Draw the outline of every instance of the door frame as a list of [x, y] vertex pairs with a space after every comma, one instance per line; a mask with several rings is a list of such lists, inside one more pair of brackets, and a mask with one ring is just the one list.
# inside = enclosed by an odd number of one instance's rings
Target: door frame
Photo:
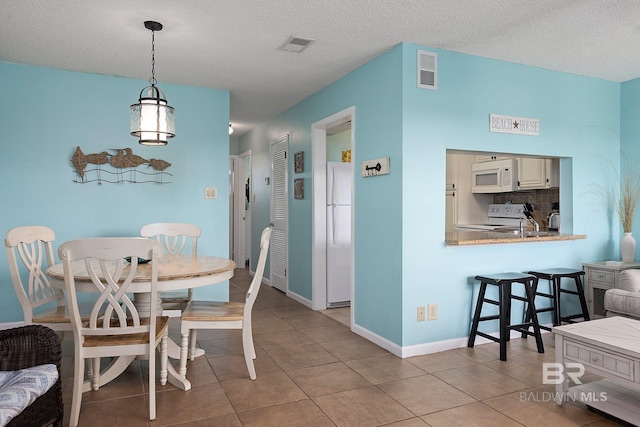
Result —
[[[352, 121], [351, 134], [351, 142], [352, 158], [355, 158], [355, 106], [352, 106], [312, 124], [312, 166], [313, 170], [312, 201], [313, 210], [312, 231], [312, 309], [317, 310], [323, 310], [327, 308], [327, 279], [326, 270], [327, 266], [326, 247], [326, 229], [327, 225], [326, 210], [327, 195], [326, 190], [326, 173], [327, 157], [326, 130], [349, 117]], [[353, 328], [355, 300], [354, 295], [354, 277], [355, 273], [354, 252], [355, 245], [352, 245], [351, 261], [354, 266], [351, 279], [351, 316], [350, 323]], [[352, 216], [351, 221], [352, 243], [354, 235], [355, 190], [352, 194]]]
[[[246, 238], [245, 229], [246, 225], [242, 219], [246, 220], [244, 207], [245, 193], [244, 183], [247, 177], [251, 177], [251, 169], [247, 172], [244, 165], [247, 157], [251, 160], [251, 150], [248, 150], [239, 155], [230, 155], [233, 166], [230, 176], [230, 183], [232, 190], [233, 197], [232, 201], [233, 221], [233, 230], [232, 234], [233, 242], [233, 258], [239, 268], [244, 268], [244, 256], [246, 252], [245, 242]], [[253, 193], [252, 189], [253, 185], [253, 178], [250, 181], [250, 198]], [[251, 255], [248, 263], [251, 265]], [[248, 201], [251, 205], [252, 200]]]

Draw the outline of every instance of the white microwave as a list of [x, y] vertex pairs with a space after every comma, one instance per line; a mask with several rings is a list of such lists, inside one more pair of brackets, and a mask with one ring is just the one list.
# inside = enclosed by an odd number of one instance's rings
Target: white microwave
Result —
[[509, 159], [497, 160], [472, 164], [472, 193], [491, 193], [512, 192], [518, 190], [518, 185], [517, 162], [515, 158]]

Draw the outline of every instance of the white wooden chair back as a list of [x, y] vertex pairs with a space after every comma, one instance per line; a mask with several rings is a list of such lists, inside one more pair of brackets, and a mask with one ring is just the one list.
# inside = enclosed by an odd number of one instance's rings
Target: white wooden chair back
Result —
[[257, 297], [262, 281], [267, 257], [270, 243], [270, 239], [273, 228], [271, 226], [264, 229], [261, 235], [260, 244], [260, 252], [257, 265], [254, 276], [247, 292], [245, 301], [244, 314], [245, 321], [251, 321], [251, 311]]
[[14, 228], [8, 231], [4, 239], [10, 274], [17, 297], [23, 309], [25, 324], [31, 324], [33, 316], [34, 309], [46, 304], [56, 301], [58, 306], [64, 306], [64, 293], [59, 289], [53, 288], [45, 272], [54, 262], [52, 243], [55, 239], [55, 234], [53, 230], [44, 226], [24, 226]]
[[[146, 333], [155, 338], [155, 319], [158, 308], [157, 295], [157, 262], [153, 262], [163, 254], [162, 246], [156, 241], [143, 238], [94, 238], [75, 240], [63, 243], [57, 252], [63, 263], [65, 287], [75, 337], [83, 343], [86, 336], [107, 335], [121, 335], [139, 333]], [[141, 321], [142, 317], [127, 292], [135, 277], [138, 264], [138, 258], [150, 260], [150, 307], [149, 322]], [[82, 322], [78, 307], [78, 291], [74, 274], [74, 263], [82, 262], [91, 280], [92, 290], [98, 296], [87, 322]], [[155, 342], [152, 337], [150, 344]], [[129, 263], [125, 258], [130, 259]]]
[[180, 223], [153, 223], [142, 226], [141, 233], [141, 237], [154, 238], [162, 243], [165, 253], [172, 254], [181, 254], [190, 240], [191, 248], [191, 255], [197, 255], [197, 241], [201, 234], [200, 228], [194, 224]]
[[[74, 336], [74, 374], [70, 421], [70, 426], [77, 426], [79, 418], [83, 389], [82, 367], [87, 359], [93, 360], [93, 375], [91, 382], [92, 390], [98, 390], [100, 383], [100, 357], [147, 355], [149, 366], [149, 420], [156, 419], [156, 397], [155, 393], [156, 371], [155, 347], [161, 342], [161, 360], [160, 379], [163, 386], [166, 382], [167, 353], [166, 349], [167, 325], [165, 317], [157, 323], [158, 304], [157, 285], [157, 261], [163, 253], [162, 245], [154, 239], [130, 238], [102, 238], [82, 239], [65, 242], [58, 248], [58, 255], [63, 264], [65, 287]], [[136, 276], [139, 259], [149, 260], [150, 290], [150, 313], [140, 313], [127, 293]], [[84, 323], [79, 312], [78, 291], [93, 292], [97, 298], [88, 320]], [[91, 280], [78, 288], [74, 274], [83, 265]]]

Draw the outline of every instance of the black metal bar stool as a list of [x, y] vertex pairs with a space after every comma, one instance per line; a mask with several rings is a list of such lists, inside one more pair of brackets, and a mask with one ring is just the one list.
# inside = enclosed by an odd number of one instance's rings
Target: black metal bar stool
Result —
[[[534, 289], [536, 295], [541, 297], [550, 298], [553, 304], [549, 307], [535, 309], [537, 313], [546, 312], [553, 312], [553, 326], [560, 326], [562, 322], [571, 323], [575, 323], [574, 319], [581, 318], [586, 321], [590, 320], [582, 281], [585, 271], [568, 268], [555, 268], [549, 269], [530, 271], [527, 273], [535, 276], [539, 279], [549, 280], [550, 284], [550, 293], [539, 292], [536, 285]], [[581, 307], [581, 313], [564, 316], [561, 313], [561, 294], [565, 293], [578, 296]], [[576, 290], [562, 289], [561, 284], [562, 278], [574, 279]], [[542, 328], [550, 331], [552, 328], [545, 326], [539, 326]], [[525, 321], [529, 320], [525, 316]]]
[[[510, 330], [517, 330], [524, 335], [531, 335], [535, 336], [538, 352], [545, 353], [535, 307], [535, 291], [538, 279], [533, 275], [514, 272], [488, 275], [479, 275], [474, 278], [481, 282], [476, 306], [468, 342], [468, 347], [474, 347], [476, 334], [485, 338], [500, 343], [500, 361], [506, 361], [506, 345], [510, 338]], [[518, 324], [511, 324], [511, 299], [524, 301], [529, 314], [525, 322]], [[499, 334], [498, 338], [483, 332], [478, 331], [479, 322], [489, 320], [499, 320]], [[481, 316], [482, 308], [485, 302], [499, 307], [499, 313], [494, 315]], [[495, 285], [499, 287], [499, 296], [497, 301], [485, 297], [487, 285]], [[512, 294], [512, 285], [515, 283], [523, 284], [525, 291], [525, 297]], [[533, 327], [533, 332], [529, 331], [529, 327]]]

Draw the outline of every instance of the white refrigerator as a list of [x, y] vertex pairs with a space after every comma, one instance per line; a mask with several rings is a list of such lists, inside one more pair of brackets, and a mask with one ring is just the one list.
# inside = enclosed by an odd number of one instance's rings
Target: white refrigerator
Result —
[[353, 167], [351, 163], [327, 162], [327, 307], [333, 307], [346, 306], [350, 305], [352, 268], [351, 213], [352, 187], [353, 179]]

